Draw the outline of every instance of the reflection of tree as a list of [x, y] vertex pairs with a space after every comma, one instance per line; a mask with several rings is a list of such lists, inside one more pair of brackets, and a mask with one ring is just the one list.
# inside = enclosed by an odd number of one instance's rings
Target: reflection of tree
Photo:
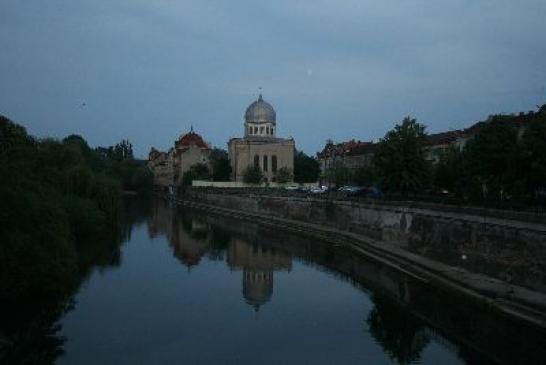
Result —
[[211, 229], [210, 246], [210, 250], [208, 254], [209, 259], [216, 261], [223, 261], [224, 259], [225, 253], [229, 246], [231, 239], [231, 233], [219, 227], [213, 225], [209, 228]]
[[425, 333], [423, 324], [406, 310], [384, 298], [374, 297], [375, 307], [370, 313], [366, 321], [368, 325], [371, 334], [389, 356], [400, 364], [408, 364], [419, 360], [423, 351], [430, 341], [429, 336]]
[[152, 204], [152, 200], [144, 198], [126, 197], [122, 202], [124, 207], [121, 211], [120, 234], [120, 238], [122, 242], [126, 242], [130, 240], [133, 227], [145, 221], [149, 217]]
[[0, 303], [0, 364], [52, 364], [64, 353], [63, 346], [65, 339], [57, 334], [62, 329], [58, 323], [59, 319], [68, 311], [73, 308], [74, 298], [82, 282], [86, 280], [94, 270], [120, 266], [121, 260], [120, 245], [124, 237], [128, 237], [130, 231], [135, 223], [142, 220], [145, 216], [138, 207], [147, 206], [142, 202], [133, 202], [126, 206], [121, 222], [103, 237], [88, 237], [78, 240], [75, 245], [76, 253], [77, 276], [70, 278], [70, 286], [63, 292], [44, 291], [39, 294], [34, 293], [14, 299], [4, 298]]

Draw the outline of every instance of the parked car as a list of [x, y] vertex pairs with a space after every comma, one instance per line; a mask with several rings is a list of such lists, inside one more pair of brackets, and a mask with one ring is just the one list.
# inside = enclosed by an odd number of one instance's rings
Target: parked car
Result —
[[348, 194], [348, 196], [361, 197], [365, 197], [369, 198], [378, 199], [383, 198], [383, 194], [379, 188], [375, 186], [364, 186], [351, 191]]
[[357, 193], [361, 188], [362, 187], [354, 186], [341, 186], [338, 191], [344, 193], [348, 194], [346, 195], [351, 195]]
[[314, 187], [310, 189], [310, 193], [315, 194], [322, 194], [328, 191], [328, 188], [326, 186], [322, 186], [320, 187]]

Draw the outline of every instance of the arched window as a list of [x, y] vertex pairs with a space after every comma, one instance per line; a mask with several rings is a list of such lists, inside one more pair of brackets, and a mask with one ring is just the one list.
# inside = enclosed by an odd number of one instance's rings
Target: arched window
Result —
[[254, 157], [254, 167], [259, 168], [259, 157], [260, 156], [256, 155]]
[[276, 173], [277, 169], [277, 156], [275, 155], [273, 155], [271, 159], [271, 165], [272, 165], [271, 169], [273, 173]]
[[264, 155], [263, 158], [263, 171], [268, 171], [268, 159], [267, 155]]

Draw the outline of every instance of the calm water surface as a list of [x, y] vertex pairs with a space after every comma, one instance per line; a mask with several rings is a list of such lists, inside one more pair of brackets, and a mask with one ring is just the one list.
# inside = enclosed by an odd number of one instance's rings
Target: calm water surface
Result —
[[[510, 335], [498, 335], [506, 329], [486, 313], [423, 286], [391, 270], [356, 255], [347, 248], [266, 229], [257, 225], [175, 208], [162, 201], [152, 201], [141, 218], [130, 224], [118, 263], [112, 267], [95, 270], [85, 282], [76, 297], [75, 307], [61, 321], [65, 354], [57, 360], [57, 364], [139, 364], [154, 363], [177, 364], [393, 364], [454, 364], [522, 360], [521, 354], [497, 349], [507, 343], [519, 346]], [[517, 338], [525, 342], [526, 332]]]

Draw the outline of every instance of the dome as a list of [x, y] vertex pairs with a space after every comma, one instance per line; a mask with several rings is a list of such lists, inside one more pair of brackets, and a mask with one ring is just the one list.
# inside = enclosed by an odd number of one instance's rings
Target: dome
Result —
[[209, 147], [207, 144], [200, 135], [194, 132], [192, 127], [190, 131], [190, 132], [180, 136], [178, 140], [174, 142], [177, 148], [186, 148], [193, 144], [201, 148], [208, 149]]
[[258, 100], [249, 105], [245, 113], [245, 123], [269, 123], [276, 124], [276, 114], [272, 106], [267, 102], [262, 99], [261, 93]]

